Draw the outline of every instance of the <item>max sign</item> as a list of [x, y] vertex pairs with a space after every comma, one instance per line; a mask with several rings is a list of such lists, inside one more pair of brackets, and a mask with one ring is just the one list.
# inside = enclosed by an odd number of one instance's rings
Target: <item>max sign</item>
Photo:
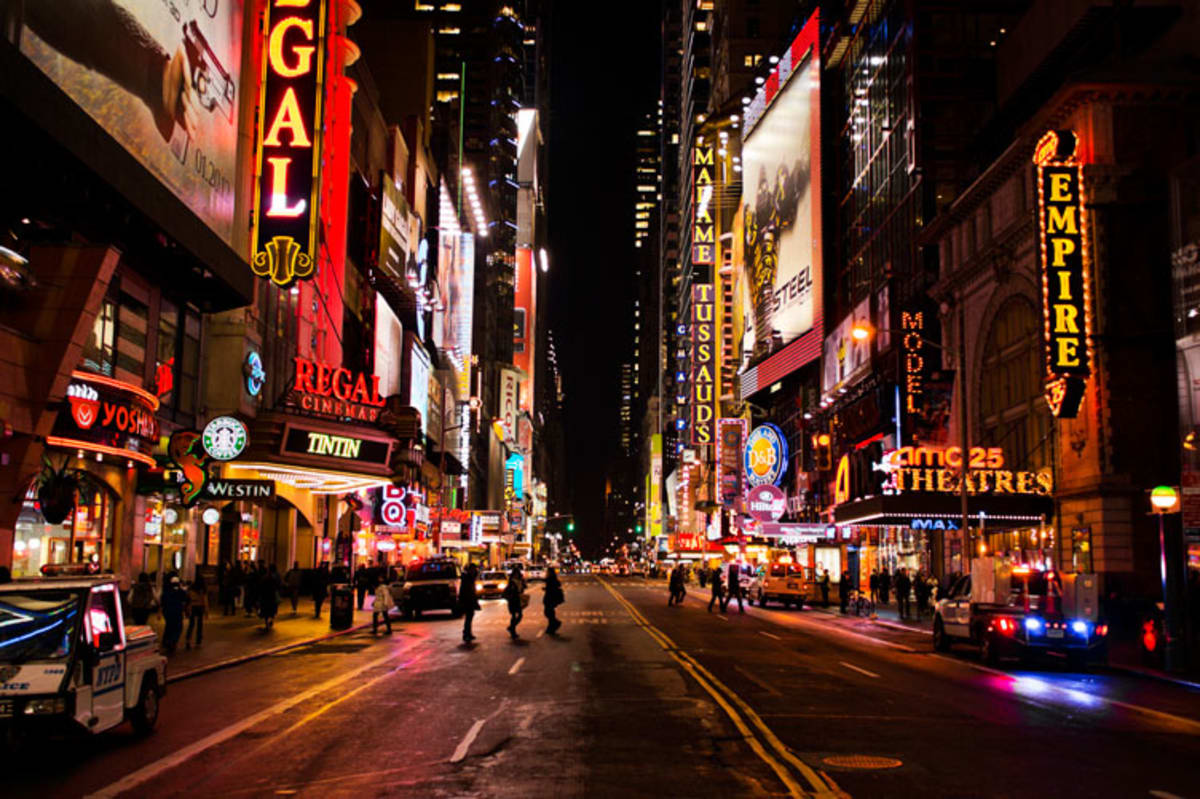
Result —
[[270, 0], [264, 13], [263, 66], [258, 112], [251, 265], [255, 274], [281, 286], [312, 277], [316, 267], [322, 88], [325, 48], [326, 0]]
[[1077, 415], [1091, 368], [1090, 338], [1091, 333], [1089, 264], [1086, 219], [1082, 195], [1084, 186], [1082, 168], [1075, 157], [1077, 142], [1072, 131], [1050, 131], [1044, 135], [1035, 148], [1034, 159], [1037, 168], [1040, 247], [1042, 274], [1045, 347], [1047, 360], [1046, 397], [1052, 412], [1059, 417], [1072, 418]]

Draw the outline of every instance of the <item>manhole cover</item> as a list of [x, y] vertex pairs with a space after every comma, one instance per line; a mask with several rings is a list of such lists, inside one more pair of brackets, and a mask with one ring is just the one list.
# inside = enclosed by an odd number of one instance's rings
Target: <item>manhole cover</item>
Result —
[[865, 755], [837, 755], [823, 758], [822, 762], [830, 767], [853, 769], [886, 769], [899, 767], [903, 764], [901, 760], [885, 757]]

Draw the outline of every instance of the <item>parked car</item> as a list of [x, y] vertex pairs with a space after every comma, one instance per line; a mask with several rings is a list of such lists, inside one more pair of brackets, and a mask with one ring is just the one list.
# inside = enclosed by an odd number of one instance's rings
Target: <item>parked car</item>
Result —
[[525, 571], [525, 577], [527, 582], [538, 581], [544, 581], [546, 577], [546, 567], [542, 564], [529, 564]]
[[139, 733], [149, 733], [157, 724], [160, 700], [166, 693], [166, 658], [158, 652], [156, 634], [149, 626], [125, 626], [117, 582], [112, 577], [21, 579], [0, 586], [0, 700], [0, 737], [29, 733], [52, 733], [69, 731], [97, 734], [129, 721]]
[[806, 574], [806, 568], [793, 564], [771, 563], [761, 572], [753, 577], [748, 588], [748, 595], [751, 601], [757, 601], [760, 607], [765, 607], [768, 601], [775, 601], [786, 607], [802, 608], [811, 591], [812, 584], [810, 575]]
[[423, 612], [431, 610], [449, 610], [455, 619], [461, 614], [457, 606], [457, 596], [460, 574], [457, 562], [449, 558], [432, 558], [426, 560], [414, 562], [408, 568], [405, 576], [400, 607], [405, 618], [419, 617]]

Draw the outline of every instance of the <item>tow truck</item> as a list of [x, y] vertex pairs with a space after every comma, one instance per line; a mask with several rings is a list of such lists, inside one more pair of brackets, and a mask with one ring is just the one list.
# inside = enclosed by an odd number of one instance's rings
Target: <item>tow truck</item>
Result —
[[128, 720], [139, 733], [149, 733], [157, 723], [160, 699], [166, 694], [166, 658], [156, 650], [157, 636], [149, 626], [125, 626], [117, 581], [110, 577], [23, 578], [0, 586], [0, 733], [9, 741], [25, 734], [71, 732], [99, 734]]
[[1045, 654], [1065, 658], [1072, 670], [1084, 670], [1090, 662], [1106, 662], [1108, 625], [1100, 618], [1096, 575], [1090, 574], [1062, 574], [1050, 569], [1040, 569], [991, 556], [973, 560], [971, 574], [958, 579], [945, 597], [936, 603], [933, 625], [933, 645], [935, 650], [945, 652], [956, 642], [969, 643], [979, 647], [982, 660], [990, 665], [1014, 658], [1021, 662]]

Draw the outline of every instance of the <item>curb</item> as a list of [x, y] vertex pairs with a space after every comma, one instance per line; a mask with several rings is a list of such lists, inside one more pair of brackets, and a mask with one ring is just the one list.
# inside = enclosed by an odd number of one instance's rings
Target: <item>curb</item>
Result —
[[166, 680], [168, 685], [173, 683], [238, 665], [293, 649], [310, 645], [341, 636], [367, 628], [371, 626], [371, 622], [365, 622], [343, 630], [337, 631], [314, 637], [301, 639], [265, 649], [215, 662], [173, 675], [168, 673]]
[[1129, 675], [1171, 684], [1195, 691], [1200, 689], [1200, 683], [1195, 682], [1175, 677], [1152, 670], [1128, 665], [1117, 664], [1110, 662], [1104, 667], [1111, 671], [1119, 672]]
[[[911, 626], [898, 622], [876, 618], [865, 617], [867, 620], [876, 625], [883, 626], [907, 632], [913, 632], [928, 635], [932, 635], [932, 630], [927, 630], [922, 627]], [[810, 606], [806, 606], [812, 610], [836, 618], [841, 617], [851, 619], [864, 617], [858, 617], [847, 615], [843, 616], [838, 612], [834, 610]]]

